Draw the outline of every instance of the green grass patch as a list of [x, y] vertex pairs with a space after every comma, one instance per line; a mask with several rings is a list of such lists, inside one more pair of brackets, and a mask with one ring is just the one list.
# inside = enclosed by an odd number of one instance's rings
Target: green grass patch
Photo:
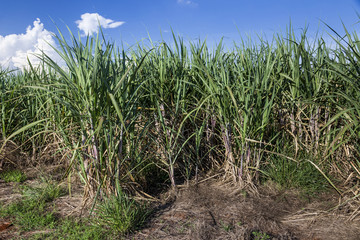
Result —
[[56, 215], [56, 209], [52, 206], [51, 202], [65, 193], [64, 189], [54, 182], [50, 180], [42, 178], [43, 182], [36, 187], [28, 186], [20, 186], [23, 198], [6, 206], [0, 206], [0, 217], [10, 218], [14, 224], [19, 228], [20, 232], [24, 232], [36, 230], [51, 230], [33, 235], [28, 239], [117, 239], [123, 237], [124, 234], [132, 232], [137, 229], [143, 224], [150, 212], [145, 204], [141, 204], [127, 196], [124, 192], [120, 192], [117, 196], [113, 195], [98, 204], [94, 218], [85, 218], [80, 220], [71, 218], [59, 219]]
[[121, 234], [132, 232], [142, 226], [150, 212], [145, 204], [139, 203], [129, 197], [125, 193], [121, 192], [117, 195], [113, 195], [107, 198], [97, 206], [96, 212], [97, 216], [96, 215], [98, 225], [112, 230], [114, 232]]
[[44, 201], [37, 201], [34, 199], [24, 199], [19, 201], [18, 201], [0, 209], [0, 215], [3, 216], [14, 218], [14, 223], [19, 227], [21, 231], [27, 231], [32, 230], [41, 229], [45, 227], [50, 228], [55, 227], [56, 219], [53, 212], [47, 212], [46, 205]]
[[20, 183], [25, 181], [27, 178], [27, 176], [22, 171], [15, 169], [17, 170], [11, 170], [0, 173], [0, 178], [4, 180], [6, 182], [16, 182]]
[[114, 235], [106, 229], [96, 225], [91, 224], [91, 221], [85, 219], [81, 220], [74, 219], [70, 218], [66, 218], [61, 221], [59, 221], [55, 230], [51, 232], [47, 233], [41, 233], [33, 235], [30, 239], [33, 240], [57, 239], [70, 240], [75, 240], [80, 239], [85, 240], [116, 239]]
[[14, 218], [14, 224], [18, 226], [21, 231], [26, 231], [38, 229], [49, 228], [54, 228], [56, 222], [57, 222], [56, 218], [54, 214], [56, 210], [51, 210], [49, 203], [61, 195], [64, 191], [59, 186], [54, 183], [47, 182], [44, 186], [36, 187], [25, 186], [21, 186], [23, 198], [7, 206], [2, 206], [0, 209], [0, 216]]
[[324, 177], [312, 164], [307, 161], [299, 161], [298, 163], [278, 156], [273, 156], [270, 161], [268, 165], [264, 168], [265, 177], [265, 181], [271, 180], [280, 185], [281, 187], [289, 189], [290, 188], [296, 188], [301, 190], [303, 194], [311, 196], [315, 196], [318, 192], [323, 192], [329, 189], [329, 183]]
[[66, 190], [55, 182], [45, 178], [41, 178], [41, 179], [43, 183], [38, 187], [26, 186], [22, 186], [22, 193], [25, 197], [33, 199], [37, 199], [39, 201], [50, 202], [57, 198], [66, 194]]

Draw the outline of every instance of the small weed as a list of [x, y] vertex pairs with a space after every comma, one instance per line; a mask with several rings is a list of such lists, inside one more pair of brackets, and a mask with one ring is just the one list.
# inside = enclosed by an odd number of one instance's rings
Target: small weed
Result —
[[146, 206], [138, 203], [130, 198], [124, 193], [120, 192], [117, 196], [113, 195], [105, 199], [105, 201], [99, 204], [96, 211], [97, 215], [97, 221], [99, 225], [104, 227], [109, 228], [116, 232], [123, 234], [135, 230], [144, 223], [149, 213]]
[[248, 195], [247, 191], [243, 190], [239, 193], [244, 197], [244, 198], [248, 196]]
[[191, 220], [187, 220], [187, 221], [183, 223], [181, 227], [180, 227], [178, 232], [180, 233], [184, 233], [189, 229], [195, 229], [195, 225]]
[[25, 197], [35, 199], [42, 200], [46, 202], [50, 202], [59, 197], [64, 195], [65, 193], [65, 189], [61, 187], [53, 181], [42, 179], [42, 182], [43, 180], [45, 186], [38, 187], [34, 187], [24, 186], [21, 188], [23, 189], [22, 193]]
[[222, 221], [220, 221], [221, 227], [227, 232], [231, 231], [234, 227], [232, 224], [226, 223]]
[[16, 182], [20, 183], [26, 180], [27, 178], [27, 177], [22, 171], [18, 170], [9, 170], [11, 171], [7, 171], [0, 174], [0, 178], [4, 180], [6, 182]]
[[266, 233], [265, 233], [258, 231], [253, 231], [251, 235], [253, 237], [250, 239], [257, 240], [269, 240], [270, 238], [270, 236]]

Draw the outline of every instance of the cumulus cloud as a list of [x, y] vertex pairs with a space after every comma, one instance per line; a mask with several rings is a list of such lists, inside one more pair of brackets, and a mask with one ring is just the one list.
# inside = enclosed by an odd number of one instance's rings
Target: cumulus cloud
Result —
[[4, 36], [0, 35], [0, 66], [4, 68], [22, 68], [28, 66], [28, 58], [33, 65], [39, 64], [40, 60], [35, 54], [41, 54], [43, 50], [45, 53], [56, 61], [58, 56], [54, 49], [50, 45], [55, 46], [55, 41], [52, 33], [45, 29], [43, 24], [41, 22], [38, 18], [33, 22], [33, 26], [27, 26], [26, 33], [20, 34], [12, 34]]
[[114, 20], [108, 19], [107, 19], [103, 17], [97, 13], [86, 13], [81, 15], [81, 20], [77, 20], [76, 23], [78, 28], [82, 31], [83, 31], [85, 35], [90, 35], [97, 32], [98, 30], [99, 25], [103, 28], [115, 28], [120, 26], [126, 22], [119, 21], [115, 22]]

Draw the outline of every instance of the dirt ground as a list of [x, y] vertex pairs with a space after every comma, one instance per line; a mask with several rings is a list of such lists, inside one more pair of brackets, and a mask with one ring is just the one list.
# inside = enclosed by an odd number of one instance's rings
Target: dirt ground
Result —
[[[128, 239], [207, 239], [244, 239], [249, 240], [284, 239], [303, 239], [318, 240], [345, 239], [350, 240], [360, 239], [360, 218], [349, 220], [350, 213], [346, 214], [342, 211], [327, 211], [338, 204], [338, 196], [334, 194], [323, 194], [311, 199], [303, 199], [296, 191], [280, 191], [270, 184], [259, 188], [256, 194], [251, 194], [234, 186], [230, 183], [225, 183], [220, 179], [211, 179], [195, 186], [181, 187], [176, 195], [165, 193], [156, 205], [155, 210], [147, 223], [141, 230], [126, 237]], [[72, 190], [72, 196], [67, 195], [54, 200], [59, 217], [74, 216], [84, 216], [86, 211], [82, 207], [82, 189], [78, 186]], [[0, 204], [6, 204], [17, 199], [21, 196], [15, 183], [6, 183], [0, 179]], [[19, 236], [15, 225], [4, 229], [0, 228], [0, 239], [8, 239], [13, 236]], [[24, 184], [38, 185], [36, 178], [29, 178]], [[21, 237], [25, 238], [34, 233], [21, 233]], [[9, 219], [0, 219], [0, 224], [6, 223]]]
[[332, 211], [328, 212], [327, 210], [338, 204], [337, 196], [332, 194], [326, 194], [318, 196], [310, 201], [301, 198], [297, 192], [275, 190], [273, 186], [262, 187], [258, 190], [258, 194], [249, 194], [223, 182], [214, 180], [195, 186], [182, 189], [174, 201], [161, 206], [159, 210], [148, 223], [146, 227], [131, 237], [135, 239], [242, 239], [250, 240], [255, 239], [290, 239], [330, 240], [335, 239], [360, 239], [360, 224], [359, 220], [348, 221], [348, 216]]

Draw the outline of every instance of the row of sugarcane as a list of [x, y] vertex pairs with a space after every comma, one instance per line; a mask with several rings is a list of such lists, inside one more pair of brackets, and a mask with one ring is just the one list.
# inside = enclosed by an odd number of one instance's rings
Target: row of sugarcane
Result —
[[[142, 42], [127, 50], [119, 49], [104, 38], [101, 31], [97, 36], [88, 36], [85, 40], [72, 35], [68, 42], [59, 30], [57, 37], [58, 45], [55, 49], [64, 61], [58, 64], [45, 54], [38, 57], [42, 59], [42, 65], [29, 67], [21, 72], [1, 71], [1, 151], [5, 149], [6, 142], [14, 141], [36, 161], [36, 156], [51, 143], [57, 146], [58, 161], [67, 165], [64, 177], [77, 172], [86, 186], [85, 195], [93, 199], [100, 195], [119, 192], [123, 188], [150, 193], [150, 181], [167, 181], [174, 189], [180, 182], [194, 179], [212, 170], [220, 172], [242, 186], [253, 185], [260, 181], [264, 166], [273, 155], [282, 157], [288, 161], [309, 161], [328, 179], [330, 184], [341, 194], [340, 190], [329, 180], [330, 173], [346, 180], [351, 175], [355, 180], [360, 177], [359, 146], [360, 86], [359, 75], [360, 42], [356, 33], [351, 34], [346, 31], [345, 37], [333, 32], [336, 47], [330, 49], [322, 38], [309, 42], [305, 30], [299, 37], [290, 29], [286, 35], [275, 35], [270, 43], [260, 38], [257, 42], [245, 41], [234, 43], [232, 51], [224, 51], [222, 41], [210, 50], [205, 41], [184, 43], [183, 38], [173, 35], [173, 43]], [[337, 172], [326, 171], [333, 165], [337, 167]], [[310, 157], [306, 159], [299, 157], [304, 152]], [[166, 172], [167, 180], [162, 177]]]

